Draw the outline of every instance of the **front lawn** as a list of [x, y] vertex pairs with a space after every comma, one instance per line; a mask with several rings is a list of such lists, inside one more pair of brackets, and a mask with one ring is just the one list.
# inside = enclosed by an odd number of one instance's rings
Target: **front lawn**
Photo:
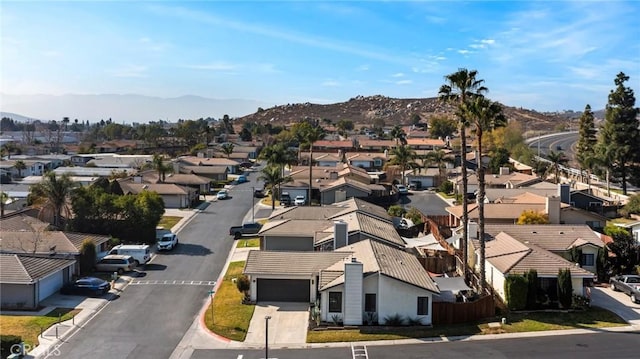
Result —
[[175, 216], [163, 216], [158, 224], [159, 227], [162, 227], [168, 230], [171, 230], [182, 218], [183, 217]]
[[260, 241], [259, 237], [254, 237], [256, 238], [245, 238], [238, 240], [237, 247], [237, 248], [250, 247], [259, 247], [260, 245]]
[[475, 323], [455, 325], [439, 325], [433, 328], [413, 327], [391, 327], [379, 326], [363, 327], [353, 330], [331, 330], [309, 331], [307, 335], [307, 342], [313, 343], [382, 340], [389, 340], [413, 338], [445, 337], [487, 334], [508, 333], [540, 331], [568, 329], [614, 327], [627, 325], [627, 323], [615, 314], [604, 309], [593, 307], [583, 312], [578, 311], [566, 313], [562, 312], [547, 312], [513, 313], [506, 315], [507, 324], [497, 329], [492, 329], [488, 327], [488, 322], [499, 322], [502, 318], [492, 318]]
[[242, 271], [244, 267], [245, 261], [231, 262], [223, 280], [214, 296], [213, 305], [213, 319], [211, 306], [208, 307], [205, 316], [205, 325], [215, 333], [232, 340], [239, 341], [244, 341], [254, 311], [255, 305], [248, 305], [242, 304], [243, 294], [238, 291], [236, 284], [232, 282], [232, 278], [238, 278], [242, 275]]
[[77, 309], [61, 308], [57, 308], [43, 316], [33, 316], [23, 315], [25, 316], [4, 315], [0, 316], [0, 325], [3, 335], [13, 335], [20, 336], [24, 342], [33, 348], [38, 343], [37, 339], [41, 332], [58, 322], [60, 314], [61, 316], [61, 321], [65, 321], [71, 318], [81, 311]]

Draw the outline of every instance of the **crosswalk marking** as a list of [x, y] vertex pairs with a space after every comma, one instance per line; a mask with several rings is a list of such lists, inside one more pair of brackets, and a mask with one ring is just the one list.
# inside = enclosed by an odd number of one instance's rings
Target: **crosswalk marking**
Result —
[[217, 283], [214, 281], [201, 281], [179, 280], [132, 280], [130, 285], [190, 285], [201, 286], [199, 285], [206, 286], [213, 286]]
[[368, 353], [365, 345], [356, 345], [352, 344], [351, 346], [352, 352], [352, 358], [354, 359], [361, 358], [368, 359]]

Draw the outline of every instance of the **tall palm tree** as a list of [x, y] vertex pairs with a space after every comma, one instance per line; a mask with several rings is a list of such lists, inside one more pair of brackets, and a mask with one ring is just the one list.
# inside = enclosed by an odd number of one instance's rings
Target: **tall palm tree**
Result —
[[453, 163], [454, 159], [447, 155], [443, 149], [439, 149], [437, 150], [428, 152], [425, 157], [426, 164], [425, 167], [428, 167], [429, 164], [435, 164], [439, 171], [439, 183], [442, 183], [446, 178], [446, 163]]
[[268, 165], [272, 165], [277, 167], [281, 170], [281, 175], [284, 176], [284, 172], [285, 166], [290, 165], [295, 163], [297, 157], [295, 152], [287, 147], [285, 143], [279, 142], [269, 146], [265, 147], [260, 153], [259, 159], [265, 160]]
[[568, 164], [569, 160], [562, 151], [556, 152], [551, 150], [546, 156], [551, 163], [550, 169], [554, 169], [555, 183], [558, 184], [560, 179], [559, 175], [560, 171], [560, 165], [565, 166], [564, 165]]
[[303, 136], [305, 142], [309, 147], [309, 190], [307, 200], [307, 205], [311, 206], [313, 175], [312, 169], [313, 165], [313, 145], [315, 142], [324, 138], [325, 133], [323, 128], [319, 126], [311, 126], [304, 131]]
[[393, 148], [390, 153], [391, 157], [390, 161], [388, 161], [388, 164], [393, 165], [399, 165], [401, 169], [401, 183], [405, 185], [405, 171], [410, 168], [416, 168], [419, 166], [415, 161], [417, 156], [414, 150], [409, 146], [405, 145], [401, 145], [401, 146]]
[[485, 169], [482, 160], [482, 155], [483, 151], [482, 142], [484, 131], [489, 132], [498, 127], [504, 127], [507, 122], [505, 117], [502, 112], [502, 108], [500, 104], [492, 101], [484, 97], [479, 96], [472, 99], [470, 102], [463, 104], [463, 109], [473, 121], [474, 130], [476, 137], [477, 149], [479, 158], [476, 158], [477, 165], [477, 172], [479, 191], [477, 198], [479, 217], [479, 232], [478, 237], [480, 244], [480, 256], [479, 260], [480, 268], [480, 286], [483, 291], [486, 286], [486, 276], [485, 269], [486, 247], [484, 235], [485, 220], [484, 215], [484, 203], [486, 182], [485, 181]]
[[70, 209], [68, 203], [69, 197], [76, 185], [70, 178], [69, 174], [64, 174], [60, 176], [56, 176], [55, 172], [50, 171], [45, 174], [41, 182], [31, 187], [31, 194], [33, 203], [41, 206], [41, 214], [47, 211], [51, 212], [53, 216], [53, 225], [58, 228], [61, 228], [62, 220], [62, 212], [64, 211], [68, 218], [70, 214]]
[[232, 153], [233, 153], [234, 149], [234, 144], [230, 143], [225, 143], [221, 145], [221, 151], [229, 158]]
[[400, 143], [400, 142], [404, 140], [406, 135], [404, 131], [400, 125], [395, 125], [391, 130], [390, 132], [390, 136], [394, 139], [395, 139], [396, 146], [397, 148]]
[[[441, 101], [454, 104], [459, 109], [472, 97], [480, 96], [488, 90], [483, 86], [484, 80], [477, 79], [477, 71], [461, 68], [458, 71], [445, 76], [446, 83], [440, 87], [438, 96]], [[463, 193], [462, 200], [463, 204], [462, 225], [463, 236], [462, 240], [463, 252], [463, 269], [465, 278], [468, 272], [468, 228], [468, 200], [467, 196], [468, 186], [467, 170], [465, 165], [466, 155], [466, 129], [469, 125], [469, 120], [465, 117], [463, 112], [458, 111], [459, 130], [461, 139], [461, 169]]]
[[18, 170], [18, 176], [21, 177], [22, 177], [22, 171], [26, 169], [27, 167], [24, 161], [22, 160], [17, 160], [14, 165], [15, 169]]
[[158, 172], [158, 179], [161, 183], [165, 181], [166, 173], [171, 171], [172, 170], [171, 166], [164, 163], [164, 159], [162, 155], [161, 155], [157, 153], [153, 155], [152, 161], [152, 165], [154, 169]]
[[[283, 176], [282, 172], [280, 167], [276, 165], [268, 165], [261, 171], [261, 175], [257, 179], [264, 181], [266, 187], [271, 188], [272, 204], [272, 210], [276, 209], [275, 208], [275, 202], [277, 197], [280, 193], [280, 188], [281, 184], [287, 183], [293, 180], [290, 176]], [[276, 193], [276, 188], [279, 190]]]

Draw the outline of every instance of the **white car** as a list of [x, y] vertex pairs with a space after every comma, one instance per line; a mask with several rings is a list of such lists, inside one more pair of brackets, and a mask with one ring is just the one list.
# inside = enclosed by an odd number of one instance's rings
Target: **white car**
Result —
[[226, 189], [222, 189], [216, 193], [218, 194], [216, 195], [218, 200], [227, 199], [228, 197], [228, 191]]
[[407, 188], [403, 185], [396, 185], [397, 192], [401, 195], [407, 195], [409, 192]]
[[170, 233], [163, 235], [157, 242], [157, 247], [158, 251], [167, 250], [171, 250], [175, 248], [178, 244], [178, 238], [176, 234], [172, 233]]
[[296, 196], [294, 200], [294, 205], [298, 206], [305, 205], [306, 201], [306, 200], [305, 196], [299, 195], [300, 196]]

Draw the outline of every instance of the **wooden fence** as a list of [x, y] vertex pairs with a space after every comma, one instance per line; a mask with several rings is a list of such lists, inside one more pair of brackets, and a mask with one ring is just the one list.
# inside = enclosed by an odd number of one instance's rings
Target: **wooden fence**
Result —
[[433, 302], [432, 309], [432, 323], [435, 325], [446, 325], [472, 322], [489, 317], [495, 316], [495, 306], [493, 298], [491, 295], [486, 295], [473, 302], [460, 303], [444, 302]]

